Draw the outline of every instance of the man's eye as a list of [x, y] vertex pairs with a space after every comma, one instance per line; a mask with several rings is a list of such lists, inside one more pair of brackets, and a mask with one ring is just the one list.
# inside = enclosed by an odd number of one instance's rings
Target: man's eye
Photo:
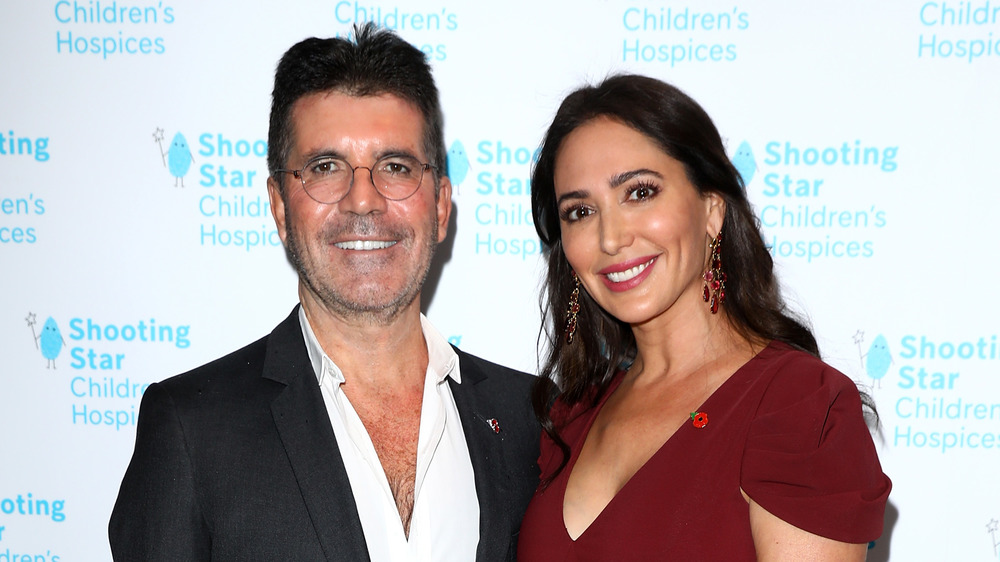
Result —
[[309, 172], [315, 175], [328, 175], [340, 171], [343, 167], [336, 159], [322, 159], [313, 162], [308, 168], [308, 172]]
[[381, 172], [390, 176], [411, 176], [413, 173], [413, 169], [406, 163], [398, 161], [390, 161], [384, 163], [381, 167]]

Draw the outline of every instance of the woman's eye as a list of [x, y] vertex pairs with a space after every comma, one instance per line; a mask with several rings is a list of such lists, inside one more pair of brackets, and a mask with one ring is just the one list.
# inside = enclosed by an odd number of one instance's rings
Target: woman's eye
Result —
[[561, 214], [561, 219], [567, 222], [574, 222], [593, 214], [592, 210], [584, 206], [576, 206], [564, 210]]
[[626, 200], [636, 201], [648, 199], [656, 194], [656, 187], [640, 184], [629, 189], [627, 195]]

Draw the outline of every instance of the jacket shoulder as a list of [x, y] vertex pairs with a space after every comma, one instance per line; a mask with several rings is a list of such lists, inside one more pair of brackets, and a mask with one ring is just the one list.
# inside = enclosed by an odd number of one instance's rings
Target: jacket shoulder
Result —
[[506, 383], [523, 384], [530, 386], [534, 381], [536, 376], [501, 365], [463, 351], [455, 347], [455, 350], [459, 357], [463, 369], [462, 376], [465, 377], [467, 366], [472, 367], [474, 372], [478, 371], [482, 374], [490, 378], [497, 377]]
[[502, 412], [504, 418], [519, 426], [521, 430], [536, 437], [540, 431], [531, 404], [531, 393], [536, 377], [489, 361], [456, 349], [459, 356], [462, 384], [452, 386], [454, 392], [477, 397], [481, 405], [498, 413]]
[[186, 372], [166, 379], [156, 385], [161, 390], [166, 392], [176, 401], [183, 402], [185, 398], [198, 397], [200, 402], [211, 397], [241, 395], [240, 389], [248, 390], [252, 386], [259, 385], [264, 382], [262, 375], [270, 336], [266, 336], [240, 349]]

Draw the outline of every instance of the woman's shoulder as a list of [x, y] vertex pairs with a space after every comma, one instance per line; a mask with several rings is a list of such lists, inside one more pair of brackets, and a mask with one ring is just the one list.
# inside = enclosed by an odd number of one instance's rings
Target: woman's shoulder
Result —
[[858, 395], [857, 385], [851, 379], [836, 368], [817, 357], [783, 342], [773, 341], [754, 358], [759, 383], [766, 385], [765, 399], [785, 401], [814, 394], [818, 392], [828, 394], [831, 400], [843, 393]]

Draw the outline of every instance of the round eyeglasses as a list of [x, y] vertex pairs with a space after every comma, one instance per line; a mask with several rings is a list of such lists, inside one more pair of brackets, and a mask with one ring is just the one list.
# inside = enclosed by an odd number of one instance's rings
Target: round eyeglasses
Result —
[[342, 200], [350, 191], [353, 185], [355, 173], [358, 168], [366, 169], [375, 188], [386, 199], [397, 201], [410, 197], [419, 189], [425, 170], [436, 168], [428, 163], [423, 163], [411, 156], [401, 155], [380, 157], [371, 167], [353, 166], [344, 159], [332, 156], [321, 156], [311, 159], [300, 170], [276, 169], [275, 172], [289, 173], [301, 181], [304, 189], [311, 198], [320, 203], [333, 204]]

